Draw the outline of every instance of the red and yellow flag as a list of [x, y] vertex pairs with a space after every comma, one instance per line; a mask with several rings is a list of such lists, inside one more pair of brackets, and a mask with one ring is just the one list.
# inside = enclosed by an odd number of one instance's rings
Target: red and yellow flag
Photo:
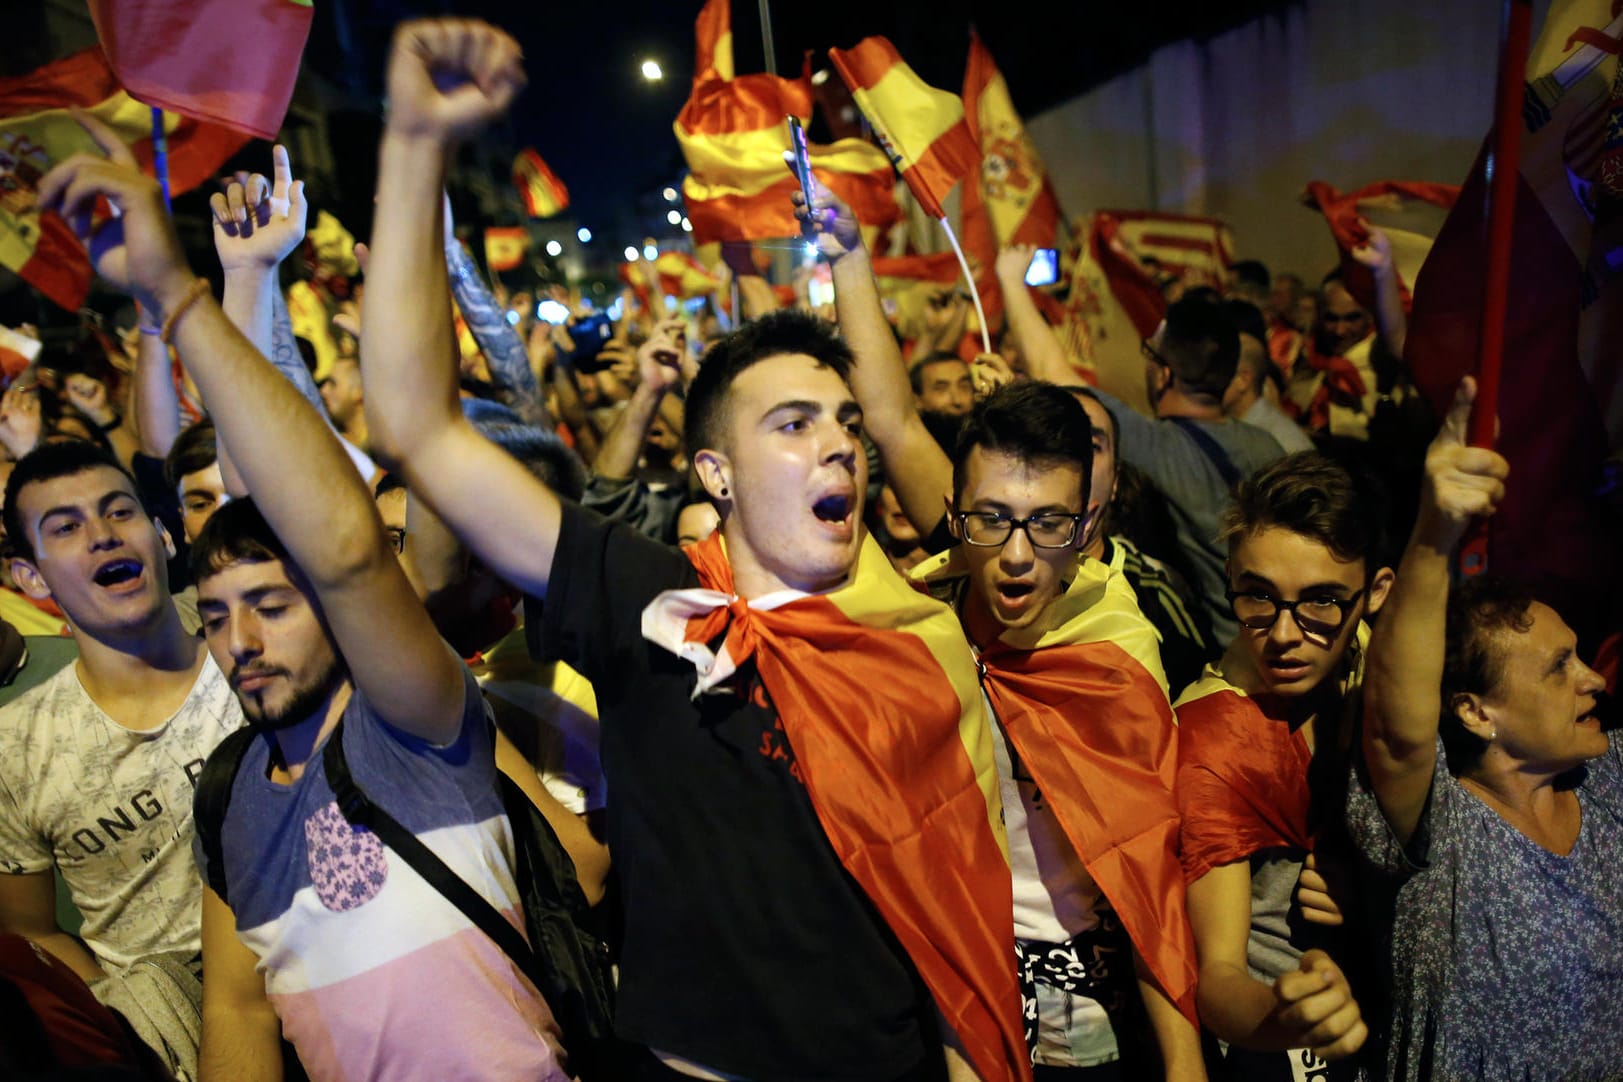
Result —
[[487, 264], [491, 271], [498, 272], [511, 270], [521, 265], [529, 246], [530, 239], [527, 230], [521, 226], [509, 227], [486, 227], [485, 232], [485, 251]]
[[980, 153], [980, 165], [966, 176], [961, 199], [961, 244], [975, 267], [976, 283], [989, 324], [998, 325], [1003, 302], [993, 267], [998, 249], [1020, 243], [1052, 248], [1064, 219], [1049, 176], [1013, 105], [1006, 82], [979, 36], [972, 31], [963, 91], [966, 121]]
[[312, 0], [192, 0], [184, 5], [162, 0], [90, 0], [90, 11], [110, 65], [130, 94], [145, 104], [223, 126], [267, 140], [275, 140], [292, 96], [313, 14]]
[[[673, 127], [690, 171], [682, 189], [695, 244], [795, 236], [800, 232], [788, 198], [798, 185], [782, 159], [789, 145], [785, 118], [791, 114], [806, 122], [812, 112], [812, 94], [808, 69], [796, 80], [763, 74], [734, 76], [729, 0], [708, 0], [696, 22], [697, 58], [692, 91]], [[901, 216], [893, 195], [894, 176], [884, 154], [863, 140], [852, 138], [809, 148], [813, 170], [818, 180], [848, 204], [867, 231], [887, 227]]]
[[[73, 311], [84, 303], [93, 273], [81, 245], [58, 215], [40, 215], [36, 201], [38, 181], [52, 165], [76, 153], [100, 153], [68, 110], [83, 107], [109, 125], [130, 145], [144, 170], [152, 171], [151, 109], [135, 100], [119, 85], [99, 48], [91, 48], [55, 61], [22, 76], [0, 79], [0, 263], [18, 274], [56, 304]], [[183, 192], [205, 181], [248, 140], [246, 135], [214, 124], [165, 113], [171, 191]]]
[[547, 218], [561, 212], [569, 206], [569, 191], [534, 148], [525, 148], [515, 158], [512, 169], [512, 179], [530, 218]]
[[1351, 256], [1351, 250], [1367, 242], [1370, 236], [1364, 224], [1365, 216], [1374, 210], [1387, 212], [1378, 223], [1391, 242], [1394, 266], [1398, 273], [1400, 293], [1407, 311], [1411, 302], [1411, 290], [1433, 242], [1436, 229], [1406, 228], [1395, 221], [1393, 214], [1418, 206], [1451, 210], [1461, 191], [1457, 185], [1410, 181], [1378, 181], [1348, 194], [1323, 181], [1309, 182], [1303, 200], [1324, 215], [1340, 252], [1340, 264], [1346, 286], [1358, 302], [1372, 312], [1376, 307], [1376, 290], [1371, 270]]
[[644, 614], [645, 636], [701, 668], [700, 690], [721, 686], [750, 657], [777, 709], [817, 816], [835, 852], [905, 949], [982, 1079], [1030, 1079], [1031, 1067], [1021, 1028], [1020, 996], [1013, 959], [1012, 897], [992, 746], [971, 655], [955, 614], [897, 576], [874, 540], [865, 538], [848, 583], [823, 595], [777, 594], [761, 603], [738, 600], [720, 533], [687, 550], [704, 588], [662, 593]]
[[[1192, 1022], [1198, 1022], [1195, 1005], [1196, 964], [1179, 855], [1179, 816], [1176, 795], [1179, 735], [1168, 696], [1156, 632], [1142, 613], [1126, 577], [1097, 560], [1079, 560], [1067, 589], [1032, 627], [1005, 631], [981, 653], [983, 687], [1021, 763], [1029, 770], [1079, 857], [1110, 903], [1160, 987]], [[967, 576], [961, 550], [954, 549], [922, 564], [910, 574], [917, 580], [935, 582]]]
[[886, 38], [866, 38], [850, 50], [829, 49], [829, 56], [896, 167], [923, 208], [934, 219], [945, 217], [941, 204], [954, 185], [976, 167], [980, 155], [965, 118], [963, 102], [956, 95], [930, 87], [917, 77]]

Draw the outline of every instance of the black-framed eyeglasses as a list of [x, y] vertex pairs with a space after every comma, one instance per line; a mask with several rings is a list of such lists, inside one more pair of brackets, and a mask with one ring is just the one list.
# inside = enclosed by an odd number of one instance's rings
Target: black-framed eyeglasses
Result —
[[1144, 358], [1159, 366], [1170, 368], [1171, 364], [1162, 354], [1151, 345], [1148, 339], [1141, 339], [1141, 352]]
[[407, 531], [402, 528], [386, 527], [385, 531], [390, 545], [396, 555], [403, 554]]
[[1326, 595], [1301, 598], [1291, 601], [1280, 599], [1261, 591], [1228, 589], [1225, 594], [1236, 620], [1244, 627], [1254, 630], [1270, 629], [1275, 623], [1281, 611], [1290, 611], [1299, 628], [1306, 633], [1328, 635], [1338, 632], [1365, 593], [1364, 588], [1344, 599]]
[[1080, 514], [1048, 513], [1020, 519], [994, 512], [969, 512], [961, 511], [956, 513], [962, 538], [968, 544], [979, 547], [999, 547], [1007, 542], [1015, 529], [1023, 529], [1034, 548], [1059, 549], [1072, 546], [1085, 516]]

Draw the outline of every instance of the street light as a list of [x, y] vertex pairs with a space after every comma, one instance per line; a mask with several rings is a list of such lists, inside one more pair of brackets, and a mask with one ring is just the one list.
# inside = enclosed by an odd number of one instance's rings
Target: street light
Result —
[[680, 211], [674, 209], [667, 212], [667, 218], [668, 224], [675, 225], [680, 223], [683, 217]]
[[561, 255], [563, 248], [560, 242], [556, 240], [551, 240], [546, 243], [545, 249], [548, 255], [554, 257]]
[[681, 220], [681, 228], [686, 232], [692, 232], [693, 228], [690, 218], [684, 217]]
[[624, 251], [625, 259], [629, 262], [635, 262], [639, 256], [639, 252], [637, 248], [633, 246], [628, 246]]
[[679, 192], [673, 187], [665, 187], [662, 192], [662, 197], [668, 202], [673, 202], [677, 201]]
[[643, 258], [651, 262], [657, 260], [659, 256], [659, 251], [656, 245], [647, 245], [642, 250]]
[[641, 72], [644, 79], [651, 82], [660, 80], [664, 77], [661, 67], [654, 59], [643, 60], [641, 67]]
[[577, 238], [581, 244], [589, 243], [592, 238], [592, 234], [590, 230], [584, 226], [577, 229]]

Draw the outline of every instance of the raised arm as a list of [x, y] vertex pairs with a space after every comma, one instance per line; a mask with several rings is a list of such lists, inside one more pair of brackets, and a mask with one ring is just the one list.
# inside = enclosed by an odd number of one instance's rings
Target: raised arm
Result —
[[1376, 290], [1374, 314], [1379, 334], [1392, 354], [1401, 359], [1406, 344], [1407, 318], [1402, 304], [1400, 284], [1394, 262], [1390, 239], [1382, 230], [1365, 222], [1370, 237], [1364, 244], [1354, 248], [1351, 253], [1356, 260], [1371, 270]]
[[[101, 276], [134, 292], [142, 304], [161, 316], [183, 362], [208, 401], [222, 442], [234, 451], [236, 465], [260, 509], [318, 597], [328, 625], [356, 685], [396, 727], [434, 743], [447, 744], [460, 732], [465, 694], [460, 664], [434, 629], [385, 536], [371, 493], [323, 419], [242, 335], [187, 266], [156, 183], [128, 167], [80, 155], [55, 168], [40, 183], [41, 206], [58, 208], [83, 230]], [[301, 190], [294, 188], [286, 216], [266, 206], [255, 207], [267, 245], [282, 231], [302, 231], [305, 208]], [[85, 217], [98, 196], [121, 208], [122, 243], [105, 229], [92, 236]]]
[[496, 301], [480, 276], [473, 258], [455, 237], [448, 196], [442, 202], [446, 262], [454, 297], [474, 338], [485, 355], [494, 382], [509, 395], [509, 403], [525, 422], [550, 432], [555, 426], [545, 406], [524, 342], [517, 329], [507, 321], [505, 308]]
[[544, 595], [561, 522], [559, 499], [514, 459], [479, 435], [461, 414], [440, 211], [447, 161], [459, 141], [504, 111], [523, 83], [518, 44], [499, 30], [480, 24], [448, 20], [410, 22], [396, 30], [387, 80], [390, 107], [382, 144], [368, 288], [371, 302], [362, 306], [362, 368], [368, 424], [375, 446], [398, 465], [410, 486], [495, 573], [529, 594]]
[[179, 395], [176, 387], [168, 348], [159, 338], [159, 327], [143, 309], [139, 317], [139, 338], [132, 395], [141, 452], [153, 458], [164, 459], [182, 429]]
[[633, 477], [650, 427], [669, 391], [680, 379], [680, 366], [685, 347], [685, 322], [679, 319], [667, 319], [661, 321], [636, 354], [640, 379], [629, 400], [605, 438], [593, 466], [593, 473], [604, 478], [627, 480]]
[[1407, 842], [1417, 827], [1429, 793], [1434, 769], [1439, 718], [1451, 552], [1475, 516], [1490, 514], [1502, 498], [1509, 464], [1495, 451], [1466, 446], [1466, 434], [1476, 391], [1475, 380], [1465, 377], [1441, 429], [1427, 452], [1419, 514], [1393, 585], [1371, 639], [1364, 676], [1363, 754], [1372, 787], [1381, 809], [1400, 840]]
[[863, 410], [864, 428], [879, 449], [887, 476], [906, 516], [924, 536], [938, 525], [952, 492], [952, 462], [930, 434], [918, 412], [903, 360], [880, 300], [869, 253], [862, 242], [859, 225], [849, 208], [814, 180], [812, 212], [808, 214], [799, 190], [791, 195], [799, 216], [808, 221], [821, 252], [831, 263], [840, 332], [854, 353], [851, 386]]
[[1030, 377], [1062, 385], [1076, 382], [1076, 374], [1066, 357], [1058, 337], [1036, 306], [1025, 283], [1025, 276], [1036, 249], [1031, 245], [1016, 245], [1000, 251], [995, 261], [995, 273], [1003, 295], [1005, 317], [1022, 350]]

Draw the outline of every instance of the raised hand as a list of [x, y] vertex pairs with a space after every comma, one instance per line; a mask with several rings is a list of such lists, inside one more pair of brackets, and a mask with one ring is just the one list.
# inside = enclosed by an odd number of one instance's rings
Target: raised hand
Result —
[[1463, 378], [1440, 430], [1427, 450], [1424, 467], [1424, 480], [1417, 533], [1426, 532], [1429, 540], [1443, 547], [1451, 546], [1462, 536], [1474, 517], [1493, 514], [1504, 495], [1504, 483], [1510, 468], [1505, 458], [1492, 449], [1468, 447], [1467, 436], [1477, 389], [1473, 376]]
[[1311, 949], [1302, 956], [1298, 971], [1283, 974], [1275, 983], [1274, 989], [1280, 1008], [1277, 1019], [1283, 1029], [1292, 1034], [1291, 1047], [1310, 1049], [1325, 1059], [1339, 1059], [1354, 1054], [1367, 1039], [1368, 1031], [1344, 974], [1325, 952]]
[[480, 21], [460, 19], [415, 20], [401, 25], [394, 35], [386, 82], [388, 102], [386, 134], [451, 143], [464, 139], [504, 113], [525, 82], [520, 46], [509, 34]]
[[682, 377], [682, 363], [686, 353], [686, 323], [682, 319], [668, 318], [660, 321], [653, 332], [637, 352], [638, 372], [642, 385], [650, 391], [663, 392], [676, 385]]
[[0, 398], [0, 442], [13, 459], [20, 459], [37, 445], [40, 438], [42, 425], [38, 386], [26, 384], [19, 380], [11, 385]]
[[83, 373], [70, 373], [63, 382], [62, 397], [100, 426], [112, 423], [118, 416], [109, 403], [107, 385], [100, 380]]
[[1023, 285], [1028, 269], [1036, 251], [1036, 246], [1029, 244], [1016, 244], [1000, 250], [994, 264], [995, 275], [1001, 284], [1008, 286], [1012, 284]]
[[1374, 271], [1381, 272], [1389, 271], [1393, 265], [1391, 242], [1389, 236], [1379, 228], [1372, 225], [1364, 219], [1359, 219], [1360, 223], [1367, 232], [1367, 239], [1361, 244], [1351, 249], [1350, 253], [1356, 261]]
[[210, 199], [216, 250], [224, 270], [274, 268], [304, 240], [308, 208], [303, 181], [294, 182], [287, 148], [279, 144], [273, 148], [273, 180], [258, 174], [239, 174]]
[[[862, 246], [860, 224], [849, 207], [813, 177], [810, 182], [813, 200], [812, 206], [807, 208], [804, 194], [797, 188], [790, 196], [796, 217], [802, 222], [802, 231], [816, 243], [821, 254], [832, 262]], [[786, 165], [794, 172], [792, 153], [785, 151]]]
[[980, 399], [987, 397], [1003, 386], [1013, 381], [1015, 374], [1001, 355], [996, 353], [980, 353], [969, 366], [975, 398]]

